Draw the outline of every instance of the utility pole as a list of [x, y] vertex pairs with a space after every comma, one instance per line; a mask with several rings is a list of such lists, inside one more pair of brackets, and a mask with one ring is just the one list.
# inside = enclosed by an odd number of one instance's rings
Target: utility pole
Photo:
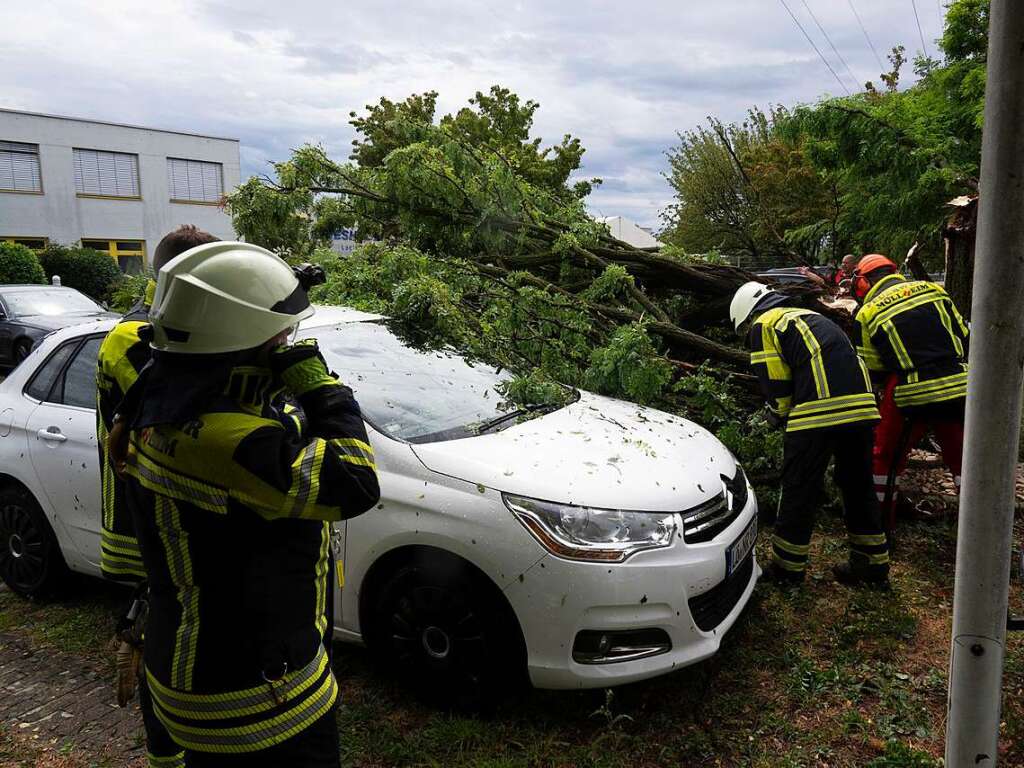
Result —
[[1020, 304], [1024, 289], [1024, 109], [1024, 10], [1017, 0], [992, 0], [991, 5], [975, 274], [974, 278], [965, 443], [956, 567], [945, 768], [990, 767], [997, 763], [1014, 500], [1014, 482], [1018, 448], [1024, 356], [1024, 313]]

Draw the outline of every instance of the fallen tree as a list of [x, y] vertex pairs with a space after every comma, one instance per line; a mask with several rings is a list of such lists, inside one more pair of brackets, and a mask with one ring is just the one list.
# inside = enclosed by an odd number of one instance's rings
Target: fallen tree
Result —
[[[507, 395], [513, 399], [537, 400], [554, 395], [556, 382], [698, 415], [706, 425], [736, 431], [730, 447], [765, 463], [767, 427], [753, 413], [747, 355], [727, 325], [728, 296], [753, 275], [712, 256], [686, 254], [677, 249], [639, 249], [622, 242], [587, 214], [584, 201], [599, 180], [570, 182], [584, 151], [569, 135], [557, 146], [544, 148], [530, 134], [535, 105], [498, 87], [455, 114], [434, 120], [432, 93], [412, 97], [399, 104], [383, 100], [353, 121], [358, 137], [350, 162], [333, 161], [321, 147], [303, 146], [274, 167], [273, 175], [248, 180], [226, 201], [238, 233], [294, 259], [315, 258], [324, 263], [329, 279], [313, 298], [388, 314], [419, 344], [450, 344], [471, 355], [520, 373]], [[338, 258], [324, 247], [333, 231], [354, 226], [367, 245], [352, 258]], [[796, 301], [815, 302], [814, 289], [797, 289]]]

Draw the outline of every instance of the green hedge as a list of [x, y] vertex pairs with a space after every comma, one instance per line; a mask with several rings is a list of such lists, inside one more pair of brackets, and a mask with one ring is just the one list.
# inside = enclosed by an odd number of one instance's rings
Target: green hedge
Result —
[[22, 245], [8, 242], [0, 242], [0, 283], [7, 284], [42, 284], [46, 282], [46, 275], [35, 253], [30, 249]]
[[39, 261], [45, 271], [47, 279], [52, 279], [54, 275], [58, 275], [63, 286], [72, 287], [99, 301], [106, 301], [124, 278], [119, 268], [109, 255], [87, 248], [71, 247], [52, 244], [46, 247], [39, 255]]

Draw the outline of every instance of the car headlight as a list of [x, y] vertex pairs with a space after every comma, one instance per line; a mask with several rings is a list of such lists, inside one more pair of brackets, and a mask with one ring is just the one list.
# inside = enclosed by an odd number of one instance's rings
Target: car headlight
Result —
[[621, 562], [639, 551], [669, 546], [677, 530], [677, 517], [674, 513], [634, 511], [596, 508], [563, 504], [507, 494], [502, 494], [504, 503], [544, 547], [554, 554], [567, 559], [588, 561]]

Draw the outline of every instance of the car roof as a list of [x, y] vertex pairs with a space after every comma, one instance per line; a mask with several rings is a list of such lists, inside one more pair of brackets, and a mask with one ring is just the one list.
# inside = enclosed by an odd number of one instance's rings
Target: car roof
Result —
[[300, 327], [304, 330], [321, 327], [341, 324], [372, 321], [384, 319], [385, 316], [373, 313], [369, 313], [346, 307], [340, 306], [314, 305], [316, 311], [314, 315], [301, 322]]
[[68, 290], [77, 291], [77, 289], [68, 286], [48, 284], [4, 284], [0, 285], [0, 290], [7, 291], [14, 290], [20, 292], [36, 290]]
[[[372, 321], [384, 319], [383, 315], [368, 313], [346, 307], [336, 306], [315, 305], [316, 313], [311, 317], [301, 322], [302, 329], [308, 329], [341, 324]], [[82, 320], [55, 331], [50, 335], [63, 339], [76, 336], [108, 331], [120, 321], [119, 317], [113, 316], [107, 318]]]
[[120, 316], [114, 315], [106, 317], [93, 315], [86, 319], [60, 328], [46, 335], [61, 339], [70, 338], [75, 336], [109, 332], [120, 320]]

